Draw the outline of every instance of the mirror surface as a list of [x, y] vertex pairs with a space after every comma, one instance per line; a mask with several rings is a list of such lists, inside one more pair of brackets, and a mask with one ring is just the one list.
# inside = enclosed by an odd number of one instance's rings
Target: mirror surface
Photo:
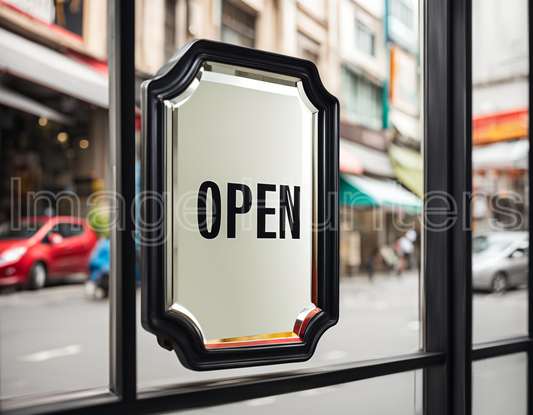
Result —
[[167, 175], [168, 191], [172, 193], [169, 232], [167, 267], [167, 302], [170, 312], [178, 313], [195, 327], [207, 348], [300, 341], [307, 322], [317, 313], [314, 268], [313, 216], [316, 210], [316, 181], [313, 176], [316, 169], [316, 108], [308, 101], [300, 79], [209, 62], [204, 64], [187, 90], [178, 97], [166, 101]]

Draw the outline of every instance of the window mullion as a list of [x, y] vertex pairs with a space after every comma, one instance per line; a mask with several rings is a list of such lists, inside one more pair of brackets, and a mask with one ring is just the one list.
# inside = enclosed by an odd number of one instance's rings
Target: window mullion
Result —
[[[527, 356], [527, 414], [533, 415], [533, 402], [530, 400], [533, 395], [533, 365], [531, 361], [533, 354], [531, 347]], [[528, 273], [528, 325], [529, 338], [533, 339], [533, 290], [530, 288], [533, 287], [533, 272], [531, 269], [531, 255]], [[528, 1], [528, 24], [529, 72], [533, 66], [533, 30], [531, 30], [531, 22], [533, 18], [533, 8], [530, 1]], [[531, 185], [533, 177], [531, 170], [533, 163], [533, 155], [530, 149], [528, 164], [529, 187], [528, 229], [530, 231], [533, 217], [531, 206], [533, 202], [533, 198], [531, 190]], [[529, 147], [531, 150], [531, 129], [533, 125], [531, 114], [533, 91], [533, 83], [530, 75], [529, 80], [529, 130]]]
[[129, 2], [122, 0], [109, 0], [109, 59], [110, 125], [110, 157], [111, 189], [114, 193], [110, 214], [110, 378], [110, 388], [124, 403], [133, 402], [136, 397], [136, 296], [135, 259], [134, 223], [130, 213], [135, 197], [135, 153], [134, 139], [135, 135], [135, 83], [134, 50], [135, 33], [134, 9]]
[[451, 373], [452, 413], [468, 415], [472, 413], [472, 244], [471, 208], [472, 186], [472, 107], [471, 103], [472, 91], [472, 38], [471, 29], [472, 21], [471, 0], [452, 0], [450, 13], [451, 23], [450, 37], [451, 57], [451, 74], [452, 80], [451, 91], [451, 155], [450, 164], [452, 196], [457, 206], [457, 221], [452, 228], [451, 251], [451, 296], [449, 300], [451, 315], [451, 338], [452, 346]]
[[431, 368], [426, 371], [425, 396], [426, 414], [441, 414], [469, 415], [471, 411], [472, 298], [471, 291], [471, 255], [470, 196], [472, 187], [471, 148], [471, 1], [451, 0], [424, 2], [425, 16], [424, 43], [425, 65], [424, 69], [425, 125], [425, 243], [426, 251], [424, 268], [425, 316], [425, 351], [443, 351], [447, 356], [445, 369]]

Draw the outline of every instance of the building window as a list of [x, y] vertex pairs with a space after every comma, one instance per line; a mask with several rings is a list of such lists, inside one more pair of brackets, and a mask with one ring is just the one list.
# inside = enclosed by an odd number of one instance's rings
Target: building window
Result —
[[320, 45], [316, 42], [307, 36], [299, 32], [298, 33], [298, 55], [302, 58], [310, 60], [318, 66], [319, 57], [319, 53]]
[[169, 60], [177, 50], [176, 43], [176, 0], [165, 0], [165, 28], [164, 49], [165, 61]]
[[222, 17], [221, 40], [224, 42], [251, 47], [255, 47], [255, 16], [252, 15], [242, 10], [226, 0], [223, 0], [222, 5]]
[[[62, 1], [54, 0], [55, 12], [54, 23], [72, 33], [82, 37], [83, 35], [83, 0], [64, 0]], [[40, 3], [47, 3], [45, 2], [37, 2]]]
[[368, 81], [345, 66], [342, 66], [341, 82], [343, 109], [345, 117], [352, 122], [372, 129], [379, 130], [383, 129], [383, 88]]
[[365, 24], [357, 19], [356, 24], [356, 28], [357, 32], [356, 37], [357, 47], [361, 50], [373, 56], [375, 55], [375, 36], [370, 27]]
[[414, 13], [412, 9], [406, 4], [401, 0], [390, 0], [390, 8], [389, 13], [403, 23], [407, 27], [410, 29], [413, 29], [413, 23]]

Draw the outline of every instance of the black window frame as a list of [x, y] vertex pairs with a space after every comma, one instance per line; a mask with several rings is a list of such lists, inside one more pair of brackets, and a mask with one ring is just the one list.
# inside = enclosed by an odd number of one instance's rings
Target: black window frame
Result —
[[[358, 362], [332, 367], [233, 379], [223, 383], [207, 382], [186, 386], [170, 387], [158, 392], [136, 391], [136, 300], [135, 296], [134, 261], [128, 261], [135, 249], [131, 234], [134, 228], [127, 211], [118, 211], [124, 221], [124, 230], [114, 235], [116, 276], [111, 282], [111, 356], [109, 389], [64, 393], [22, 400], [23, 407], [3, 410], [7, 414], [54, 412], [80, 414], [150, 413], [231, 403], [249, 399], [310, 389], [420, 369], [424, 369], [424, 413], [434, 415], [446, 414], [467, 415], [472, 414], [472, 362], [526, 351], [530, 362], [533, 349], [533, 290], [529, 290], [528, 336], [472, 345], [471, 231], [463, 231], [461, 223], [471, 223], [470, 205], [458, 203], [455, 216], [459, 225], [442, 232], [423, 232], [425, 250], [422, 261], [421, 302], [421, 320], [424, 333], [422, 351], [412, 354]], [[423, 2], [424, 36], [423, 60], [424, 84], [424, 126], [425, 192], [444, 192], [459, 201], [472, 190], [471, 39], [471, 0], [432, 0]], [[120, 181], [120, 177], [132, 177], [135, 167], [135, 147], [127, 145], [128, 138], [134, 136], [135, 114], [133, 42], [134, 36], [134, 11], [126, 0], [109, 0], [110, 33], [110, 111], [117, 123], [112, 123], [111, 154], [116, 163], [117, 190], [121, 191], [127, 206], [133, 201], [135, 192], [133, 181]], [[527, 414], [532, 414], [533, 365], [528, 363]], [[431, 215], [433, 221], [442, 223], [452, 217], [443, 213]], [[529, 34], [530, 68], [532, 54], [531, 30]], [[531, 288], [532, 273], [529, 269], [529, 284]], [[528, 13], [531, 22], [531, 4]], [[529, 164], [533, 160], [530, 151]]]

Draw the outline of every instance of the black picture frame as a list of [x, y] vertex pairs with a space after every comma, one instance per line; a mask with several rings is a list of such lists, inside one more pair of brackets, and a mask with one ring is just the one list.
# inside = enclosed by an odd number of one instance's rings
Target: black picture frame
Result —
[[[143, 327], [157, 336], [161, 345], [169, 349], [174, 349], [182, 364], [192, 370], [213, 370], [305, 361], [311, 357], [322, 334], [338, 322], [339, 314], [339, 197], [339, 101], [324, 88], [315, 64], [310, 61], [259, 50], [208, 40], [201, 39], [189, 42], [159, 70], [153, 78], [143, 83], [141, 89], [142, 123], [142, 191], [163, 196], [165, 189], [164, 100], [177, 96], [186, 90], [195, 77], [203, 63], [208, 61], [227, 64], [300, 78], [308, 98], [318, 110], [318, 160], [317, 225], [317, 269], [317, 307], [322, 310], [308, 323], [301, 343], [291, 343], [216, 349], [205, 349], [193, 326], [184, 318], [165, 309], [165, 236], [154, 230], [142, 229], [142, 240], [154, 241], [149, 245], [141, 245], [141, 314]], [[141, 216], [144, 223], [155, 223], [165, 214], [159, 201], [154, 198], [142, 201]]]

